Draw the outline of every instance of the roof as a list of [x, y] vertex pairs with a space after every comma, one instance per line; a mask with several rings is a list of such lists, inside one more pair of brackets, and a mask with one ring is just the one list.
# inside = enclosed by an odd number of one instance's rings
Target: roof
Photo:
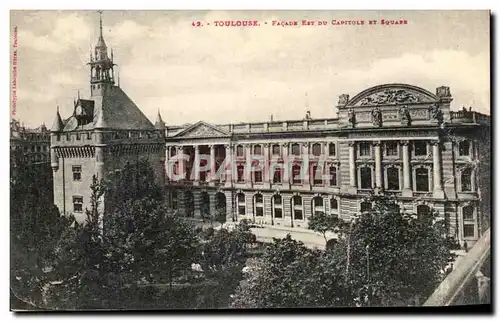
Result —
[[109, 90], [106, 91], [104, 96], [94, 96], [90, 98], [94, 103], [94, 110], [93, 121], [85, 125], [78, 127], [76, 119], [74, 115], [68, 118], [65, 122], [64, 131], [72, 131], [78, 129], [88, 130], [96, 128], [101, 128], [125, 130], [154, 130], [155, 128], [151, 121], [146, 117], [132, 100], [127, 95], [122, 89], [116, 86], [112, 86]]

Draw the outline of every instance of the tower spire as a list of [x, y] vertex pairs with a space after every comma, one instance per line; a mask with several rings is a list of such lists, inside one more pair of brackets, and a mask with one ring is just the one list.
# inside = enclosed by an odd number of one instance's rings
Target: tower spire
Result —
[[99, 15], [100, 29], [100, 38], [103, 38], [103, 34], [102, 19], [102, 10], [98, 10]]

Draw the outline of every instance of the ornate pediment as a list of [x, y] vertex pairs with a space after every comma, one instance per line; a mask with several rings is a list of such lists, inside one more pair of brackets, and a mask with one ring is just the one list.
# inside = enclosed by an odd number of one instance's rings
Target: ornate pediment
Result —
[[373, 87], [364, 91], [356, 96], [349, 102], [348, 106], [366, 106], [389, 105], [425, 103], [435, 102], [439, 99], [435, 95], [421, 88], [413, 86], [400, 84], [393, 85], [385, 85]]
[[191, 138], [219, 137], [226, 137], [230, 134], [212, 125], [208, 124], [204, 122], [198, 122], [175, 135], [176, 137]]

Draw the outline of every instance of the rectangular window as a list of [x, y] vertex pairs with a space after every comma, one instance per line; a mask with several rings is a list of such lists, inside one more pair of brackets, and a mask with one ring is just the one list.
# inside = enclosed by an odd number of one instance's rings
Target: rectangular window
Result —
[[322, 185], [323, 183], [322, 178], [321, 167], [319, 167], [316, 165], [315, 164], [312, 168], [313, 181], [313, 185]]
[[255, 171], [254, 174], [255, 182], [258, 183], [262, 183], [262, 171]]
[[275, 169], [273, 177], [273, 183], [282, 183], [282, 173], [280, 168], [276, 169]]
[[475, 235], [474, 230], [475, 232], [475, 225], [473, 224], [464, 224], [463, 227], [463, 236], [467, 238], [468, 237], [474, 237]]
[[371, 154], [371, 147], [370, 143], [366, 142], [362, 142], [360, 143], [359, 144], [359, 155], [362, 157], [369, 157]]
[[89, 132], [86, 133], [86, 138], [87, 140], [91, 140], [91, 133]]
[[329, 156], [335, 156], [336, 154], [336, 147], [334, 143], [330, 143], [329, 146]]
[[244, 182], [244, 166], [242, 165], [238, 165], [237, 168], [237, 182]]
[[72, 166], [73, 180], [76, 181], [80, 181], [81, 179], [81, 166]]
[[390, 190], [398, 190], [400, 189], [399, 182], [399, 169], [394, 167], [389, 167], [391, 168], [387, 168], [387, 189]]
[[276, 144], [275, 143], [272, 147], [272, 155], [280, 155], [280, 145]]
[[243, 205], [238, 205], [238, 214], [241, 215], [245, 215], [245, 206]]
[[294, 212], [294, 219], [301, 220], [303, 219], [302, 210], [298, 209], [295, 209]]
[[427, 143], [422, 141], [415, 141], [414, 144], [414, 155], [417, 156], [427, 156]]
[[237, 201], [238, 199], [238, 203], [245, 203], [245, 198], [244, 194], [238, 194]]
[[385, 146], [386, 148], [386, 156], [397, 156], [398, 154], [398, 146], [397, 142], [386, 142]]
[[427, 192], [429, 191], [429, 176], [428, 169], [426, 168], [419, 168], [415, 170], [416, 182], [416, 191], [420, 191]]
[[470, 142], [468, 141], [461, 141], [459, 144], [459, 156], [470, 156]]
[[261, 207], [257, 207], [255, 208], [256, 210], [256, 216], [263, 216], [263, 208]]
[[330, 167], [330, 186], [337, 186], [337, 168], [335, 167]]
[[372, 187], [372, 169], [369, 167], [364, 167], [360, 168], [360, 178], [361, 180], [360, 185], [361, 189], [371, 189]]
[[237, 153], [238, 158], [239, 157], [243, 157], [244, 155], [244, 151], [243, 146], [239, 145], [238, 145], [236, 149]]
[[300, 166], [296, 165], [294, 167], [293, 165], [292, 172], [293, 178], [292, 180], [293, 184], [299, 184], [303, 181], [301, 181], [300, 172], [301, 169]]
[[76, 140], [81, 140], [81, 134], [80, 133], [76, 133]]
[[281, 218], [283, 217], [282, 210], [281, 208], [275, 208], [274, 210], [274, 214], [275, 218]]
[[300, 145], [296, 143], [294, 144], [292, 144], [292, 155], [297, 155], [297, 156], [301, 154], [300, 151]]
[[83, 212], [83, 197], [78, 196], [74, 196], [73, 199], [73, 211], [77, 213], [79, 213]]
[[60, 134], [57, 134], [56, 139], [56, 141], [60, 141], [61, 139], [61, 138]]
[[320, 156], [322, 152], [322, 148], [321, 144], [317, 143], [314, 143], [312, 147], [312, 151], [314, 156]]

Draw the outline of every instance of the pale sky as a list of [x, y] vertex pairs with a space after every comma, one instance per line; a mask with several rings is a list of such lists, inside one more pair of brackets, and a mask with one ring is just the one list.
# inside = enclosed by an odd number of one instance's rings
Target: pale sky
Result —
[[[120, 76], [120, 86], [154, 123], [158, 108], [167, 125], [178, 125], [202, 120], [212, 123], [232, 123], [267, 120], [272, 112], [275, 120], [302, 119], [308, 109], [313, 118], [335, 118], [338, 95], [346, 93], [352, 96], [369, 87], [386, 83], [404, 83], [420, 86], [434, 93], [437, 86], [448, 85], [454, 98], [452, 109], [460, 109], [463, 105], [490, 115], [490, 56], [489, 11], [409, 11], [387, 12], [351, 11], [204, 11], [105, 11], [103, 15], [104, 37], [108, 48], [113, 48]], [[18, 71], [17, 118], [29, 126], [37, 126], [44, 122], [50, 127], [58, 104], [63, 118], [70, 116], [78, 89], [82, 98], [89, 96], [89, 50], [95, 45], [98, 35], [98, 14], [94, 11], [12, 11], [11, 27], [18, 26]], [[333, 26], [332, 19], [377, 20], [383, 19], [408, 20], [408, 25], [393, 25]], [[303, 19], [328, 21], [327, 26], [272, 27], [272, 20], [299, 20]], [[215, 27], [214, 20], [259, 20], [261, 27]], [[203, 27], [192, 27], [191, 22], [200, 20], [211, 25]]]

